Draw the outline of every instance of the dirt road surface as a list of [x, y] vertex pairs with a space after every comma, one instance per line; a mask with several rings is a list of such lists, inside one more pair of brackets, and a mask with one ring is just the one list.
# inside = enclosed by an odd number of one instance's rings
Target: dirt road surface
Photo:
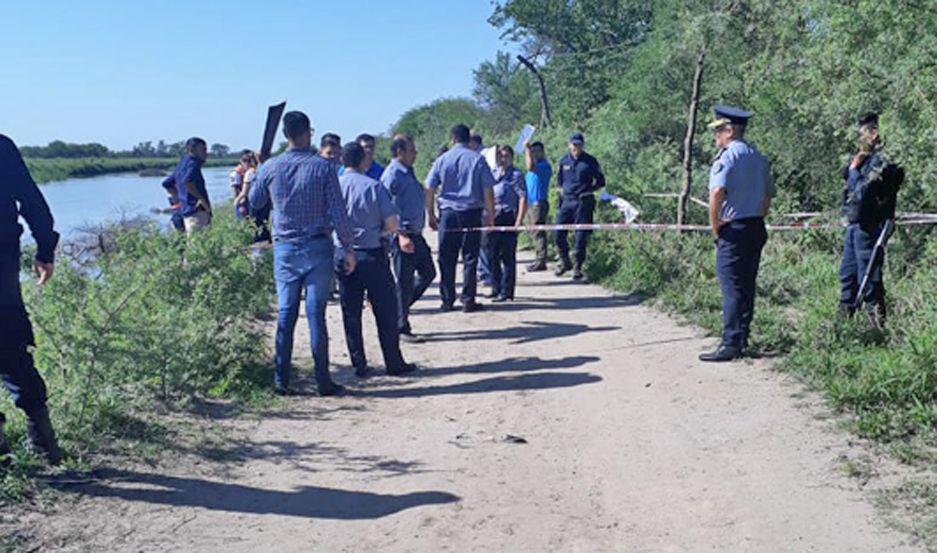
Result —
[[[424, 369], [412, 378], [385, 377], [370, 314], [365, 319], [368, 353], [379, 374], [361, 383], [349, 371], [338, 306], [328, 307], [332, 360], [339, 366], [337, 379], [355, 389], [353, 398], [296, 397], [255, 421], [236, 421], [228, 455], [196, 461], [182, 454], [155, 467], [101, 470], [96, 481], [65, 487], [69, 499], [53, 510], [28, 515], [20, 522], [37, 550], [285, 552], [311, 551], [658, 552], [747, 551], [885, 552], [915, 550], [903, 535], [886, 527], [856, 482], [841, 471], [839, 456], [853, 447], [816, 398], [764, 361], [709, 365], [696, 361], [697, 352], [713, 345], [713, 339], [633, 299], [543, 273], [520, 273], [517, 301], [474, 314], [439, 313], [436, 288], [416, 308], [412, 324], [428, 341], [403, 347], [406, 356]], [[295, 364], [308, 377], [311, 362], [305, 321], [297, 331]]]

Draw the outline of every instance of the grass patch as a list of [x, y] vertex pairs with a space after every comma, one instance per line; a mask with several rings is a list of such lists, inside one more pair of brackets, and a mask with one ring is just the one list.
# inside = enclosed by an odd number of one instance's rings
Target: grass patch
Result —
[[[269, 250], [253, 256], [248, 248], [254, 231], [223, 209], [216, 216], [211, 229], [188, 240], [173, 231], [162, 230], [155, 225], [110, 228], [109, 247], [92, 261], [60, 258], [54, 279], [41, 289], [31, 280], [22, 283], [37, 339], [36, 365], [48, 384], [53, 422], [71, 459], [65, 468], [80, 469], [101, 454], [138, 459], [152, 459], [172, 448], [175, 434], [169, 428], [167, 416], [180, 411], [194, 412], [207, 399], [233, 400], [235, 407], [257, 405], [270, 399], [270, 369], [265, 334], [256, 319], [268, 312], [273, 298], [272, 259]], [[0, 502], [9, 503], [37, 493], [34, 476], [42, 467], [25, 449], [25, 420], [5, 395], [0, 400], [0, 407], [8, 416], [7, 433], [15, 447], [12, 466], [0, 477]], [[28, 262], [31, 252], [24, 252], [24, 262]]]

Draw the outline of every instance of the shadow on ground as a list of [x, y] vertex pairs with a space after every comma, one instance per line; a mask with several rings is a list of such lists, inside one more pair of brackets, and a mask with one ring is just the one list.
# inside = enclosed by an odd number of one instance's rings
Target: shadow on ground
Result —
[[587, 332], [605, 332], [619, 330], [620, 327], [613, 326], [593, 327], [584, 324], [535, 321], [522, 321], [523, 326], [508, 328], [437, 332], [429, 332], [421, 335], [428, 342], [475, 340], [513, 340], [510, 344], [521, 344], [544, 340], [548, 340], [571, 337]]
[[67, 492], [85, 496], [115, 498], [131, 501], [180, 507], [197, 507], [211, 510], [255, 514], [271, 514], [294, 517], [351, 520], [377, 519], [414, 507], [452, 503], [461, 500], [457, 495], [438, 491], [420, 491], [399, 495], [385, 494], [312, 486], [303, 486], [289, 491], [271, 490], [242, 485], [191, 478], [186, 478], [112, 469], [103, 469], [92, 474], [94, 481], [77, 484], [62, 483], [53, 485]]
[[603, 379], [597, 375], [586, 373], [569, 373], [547, 372], [532, 374], [523, 374], [515, 376], [502, 376], [449, 385], [444, 385], [417, 387], [406, 387], [387, 389], [376, 389], [370, 388], [355, 390], [355, 397], [403, 398], [411, 398], [431, 396], [531, 390], [559, 388], [564, 388], [599, 382]]

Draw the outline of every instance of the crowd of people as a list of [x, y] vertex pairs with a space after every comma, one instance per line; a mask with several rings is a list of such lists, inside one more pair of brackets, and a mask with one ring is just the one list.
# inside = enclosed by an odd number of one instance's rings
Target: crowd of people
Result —
[[[412, 169], [418, 152], [411, 136], [395, 135], [389, 148], [392, 159], [386, 169], [374, 160], [375, 138], [364, 133], [345, 145], [335, 133], [325, 133], [314, 151], [309, 117], [299, 111], [285, 113], [282, 122], [288, 148], [262, 164], [253, 152], [245, 151], [230, 178], [236, 217], [255, 221], [257, 241], [272, 240], [278, 309], [273, 380], [278, 394], [293, 394], [291, 364], [294, 332], [303, 296], [309, 325], [317, 391], [322, 396], [345, 395], [346, 389], [332, 380], [325, 312], [333, 284], [337, 282], [347, 346], [356, 376], [366, 378], [371, 372], [362, 336], [362, 311], [367, 300], [374, 313], [384, 364], [389, 375], [411, 374], [418, 368], [404, 359], [399, 341], [420, 341], [410, 322], [409, 311], [438, 275], [424, 234], [425, 226], [439, 232], [438, 274], [442, 312], [455, 310], [458, 299], [465, 314], [485, 308], [476, 298], [479, 274], [490, 282], [492, 302], [512, 301], [515, 297], [517, 232], [482, 227], [541, 225], [549, 218], [552, 169], [540, 142], [524, 143], [523, 170], [516, 169], [514, 148], [495, 145], [493, 164], [486, 160], [481, 136], [460, 123], [451, 128], [449, 146], [439, 150], [423, 186]], [[711, 128], [719, 151], [711, 166], [709, 216], [716, 247], [716, 267], [723, 298], [723, 334], [717, 350], [699, 355], [702, 361], [728, 361], [746, 354], [754, 312], [757, 272], [767, 236], [764, 220], [775, 192], [767, 159], [743, 137], [751, 114], [735, 107], [716, 106]], [[17, 406], [26, 413], [31, 446], [53, 464], [62, 458], [46, 408], [46, 388], [28, 349], [35, 343], [19, 286], [20, 216], [26, 221], [38, 246], [34, 264], [40, 286], [52, 277], [58, 239], [50, 210], [12, 141], [0, 134], [0, 313], [6, 329], [0, 336], [0, 373]], [[870, 112], [858, 120], [859, 149], [843, 172], [842, 213], [847, 224], [841, 272], [841, 313], [850, 317], [863, 303], [873, 326], [884, 325], [885, 309], [881, 246], [887, 238], [904, 172], [885, 156], [876, 114]], [[586, 152], [583, 134], [573, 133], [556, 172], [559, 201], [556, 224], [592, 224], [597, 192], [606, 182], [599, 162]], [[194, 137], [186, 142], [186, 154], [162, 184], [174, 209], [173, 224], [191, 237], [211, 225], [212, 209], [201, 168], [208, 155], [205, 141]], [[554, 274], [582, 280], [591, 229], [576, 229], [572, 255], [566, 229], [554, 230], [559, 260]], [[535, 257], [527, 271], [547, 270], [547, 231], [534, 231]], [[455, 288], [459, 257], [464, 265], [461, 291]], [[3, 418], [0, 414], [0, 456], [9, 451], [2, 432]]]

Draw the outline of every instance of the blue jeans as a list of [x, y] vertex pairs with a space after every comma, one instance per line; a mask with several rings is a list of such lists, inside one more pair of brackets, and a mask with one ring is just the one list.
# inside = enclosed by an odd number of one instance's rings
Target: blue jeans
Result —
[[325, 311], [329, 293], [333, 246], [329, 237], [322, 236], [296, 241], [277, 241], [274, 245], [274, 269], [278, 298], [278, 322], [276, 336], [275, 383], [278, 388], [285, 388], [289, 386], [291, 374], [291, 360], [295, 325], [298, 318], [302, 289], [305, 288], [306, 314], [310, 331], [316, 383], [320, 391], [333, 386], [329, 369], [328, 336], [325, 315]]
[[460, 297], [462, 303], [470, 303], [475, 301], [477, 289], [477, 267], [480, 248], [480, 232], [462, 232], [462, 228], [476, 228], [481, 226], [482, 209], [475, 209], [464, 211], [458, 211], [450, 209], [442, 209], [440, 213], [439, 228], [440, 237], [439, 241], [440, 294], [444, 306], [452, 306], [456, 300], [455, 277], [459, 254], [461, 253], [463, 265], [463, 286]]
[[870, 263], [875, 263], [863, 293], [863, 300], [866, 310], [871, 313], [878, 309], [884, 315], [885, 307], [885, 293], [882, 268], [884, 252], [880, 258], [873, 261], [872, 254], [876, 242], [882, 230], [881, 225], [868, 228], [864, 228], [857, 224], [850, 224], [845, 231], [844, 247], [843, 256], [839, 272], [839, 278], [841, 286], [840, 304], [846, 309], [851, 311], [856, 301], [860, 286]]
[[[595, 197], [589, 195], [578, 198], [564, 196], [561, 201], [556, 221], [557, 224], [592, 224], [595, 205]], [[575, 233], [575, 266], [581, 268], [585, 261], [588, 241], [592, 231], [578, 229]], [[556, 230], [556, 242], [561, 262], [565, 265], [570, 265], [568, 231], [562, 230]]]
[[398, 328], [401, 333], [411, 333], [409, 318], [410, 307], [421, 298], [437, 275], [429, 246], [421, 234], [409, 234], [415, 248], [413, 253], [406, 253], [400, 250], [398, 240], [392, 240], [393, 263], [397, 281], [398, 321]]
[[764, 222], [762, 218], [749, 218], [732, 221], [722, 226], [717, 240], [716, 269], [723, 296], [723, 326], [722, 345], [741, 349], [746, 348], [754, 313], [756, 283], [761, 254], [767, 238]]
[[357, 369], [364, 368], [367, 364], [362, 333], [362, 315], [365, 293], [367, 293], [376, 320], [379, 340], [383, 355], [386, 369], [390, 372], [402, 370], [405, 364], [399, 346], [399, 332], [397, 326], [397, 304], [394, 281], [384, 247], [368, 250], [355, 250], [357, 264], [354, 272], [346, 275], [344, 271], [344, 249], [337, 248], [335, 254], [335, 268], [338, 278], [341, 303], [346, 341], [353, 366]]
[[[488, 258], [490, 262], [493, 291], [494, 295], [514, 299], [516, 280], [516, 264], [517, 234], [513, 232], [494, 232], [487, 235]], [[516, 212], [504, 212], [498, 214], [495, 219], [495, 226], [513, 226], [516, 221]]]

